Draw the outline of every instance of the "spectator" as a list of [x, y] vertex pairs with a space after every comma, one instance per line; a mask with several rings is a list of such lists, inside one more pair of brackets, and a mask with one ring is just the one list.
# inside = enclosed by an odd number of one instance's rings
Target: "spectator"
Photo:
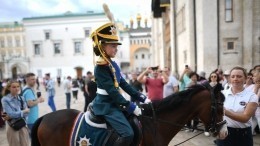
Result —
[[256, 130], [257, 124], [260, 131], [259, 125], [260, 127], [260, 103], [259, 105], [260, 101], [260, 70], [253, 69], [255, 70], [251, 73], [253, 73], [253, 77], [252, 77], [254, 84], [250, 85], [254, 87], [250, 88], [250, 86], [247, 88], [245, 88], [253, 92], [257, 95], [258, 99], [258, 106], [254, 116], [252, 118], [252, 134], [255, 135], [256, 135], [257, 128]]
[[[86, 111], [89, 104], [92, 100], [93, 97], [89, 97], [90, 92], [89, 94], [89, 92], [88, 83], [92, 81], [90, 80], [94, 77], [91, 71], [89, 71], [88, 70], [87, 75], [83, 83], [83, 89], [82, 87], [83, 91], [83, 92], [85, 100], [84, 113]], [[93, 94], [92, 96], [94, 96]]]
[[[20, 88], [19, 82], [17, 81], [9, 81], [3, 91], [3, 96], [4, 96], [1, 101], [3, 106], [3, 110], [6, 114], [3, 116], [5, 120], [11, 121], [16, 119], [19, 118], [26, 118], [30, 110], [27, 106], [25, 101], [23, 97], [19, 96]], [[9, 126], [9, 124], [7, 124], [6, 131], [7, 136], [7, 140], [9, 144], [9, 146], [28, 146], [30, 145], [30, 141], [29, 134], [27, 126], [22, 127], [22, 128], [17, 131], [16, 131]]]
[[199, 77], [198, 82], [202, 83], [206, 81], [207, 81], [207, 80], [205, 76], [206, 76], [206, 73], [203, 71], [202, 70], [199, 74]]
[[[2, 82], [0, 79], [0, 102], [2, 98], [2, 91], [3, 89]], [[5, 125], [5, 123], [1, 117], [0, 119], [0, 128], [4, 127]], [[0, 103], [0, 115], [2, 115], [3, 111], [3, 110], [1, 102]]]
[[72, 85], [71, 78], [69, 75], [66, 80], [65, 78], [63, 85], [64, 85], [64, 89], [66, 97], [66, 108], [69, 109], [70, 109], [71, 95], [71, 89]]
[[212, 72], [209, 77], [208, 80], [209, 83], [211, 87], [213, 87], [217, 85], [218, 83], [219, 85], [220, 79], [220, 78], [217, 73], [213, 72]]
[[87, 87], [88, 97], [88, 103], [91, 103], [94, 99], [96, 96], [97, 89], [97, 85], [95, 81], [94, 76], [92, 76], [91, 80], [87, 83]]
[[76, 103], [78, 99], [78, 92], [80, 85], [80, 84], [77, 79], [73, 79], [72, 82], [72, 94], [74, 99], [74, 103]]
[[244, 89], [244, 83], [246, 80], [247, 74], [244, 68], [240, 67], [234, 67], [231, 71], [230, 78], [232, 86], [232, 87], [227, 90], [224, 90], [223, 93], [225, 95], [224, 110], [224, 118], [227, 122], [228, 128], [228, 133], [227, 137], [223, 140], [217, 140], [216, 142], [218, 146], [253, 146], [253, 139], [251, 125], [252, 127], [252, 117], [255, 113], [256, 109], [258, 105], [258, 98], [255, 93], [252, 92]]
[[184, 70], [179, 79], [180, 83], [180, 87], [179, 91], [181, 91], [186, 90], [186, 89], [188, 85], [191, 81], [189, 77], [189, 74], [193, 71], [187, 66], [189, 65], [186, 65]]
[[[152, 102], [155, 101], [162, 100], [163, 98], [163, 88], [164, 84], [168, 82], [168, 76], [164, 73], [166, 72], [162, 72], [162, 77], [159, 73], [158, 67], [148, 67], [147, 69], [138, 76], [137, 80], [143, 84], [145, 84], [147, 87], [148, 93], [148, 97]], [[149, 78], [146, 76], [144, 76], [148, 73], [150, 73], [150, 78]]]
[[30, 111], [28, 115], [27, 124], [30, 131], [29, 131], [31, 134], [31, 130], [33, 126], [33, 125], [35, 122], [39, 117], [39, 109], [38, 104], [44, 102], [44, 98], [40, 96], [38, 97], [37, 98], [36, 94], [34, 90], [34, 87], [36, 82], [35, 75], [34, 73], [28, 73], [25, 75], [26, 83], [26, 84], [22, 91], [22, 95], [24, 98], [27, 104], [30, 109]]
[[[142, 93], [143, 91], [142, 83], [140, 83], [137, 79], [137, 73], [136, 72], [132, 72], [130, 81], [129, 82], [130, 85], [138, 91]], [[137, 102], [135, 101], [134, 101], [132, 97], [130, 97], [132, 102]]]
[[46, 90], [48, 94], [47, 93], [48, 97], [48, 104], [52, 110], [52, 111], [56, 111], [56, 108], [54, 100], [55, 94], [55, 85], [54, 81], [50, 78], [50, 73], [46, 73], [48, 74], [45, 74], [45, 84]]
[[168, 96], [174, 94], [172, 93], [177, 93], [179, 91], [178, 86], [178, 80], [172, 75], [171, 74], [170, 68], [166, 67], [164, 69], [165, 74], [168, 76], [168, 81], [165, 85], [164, 83], [163, 92], [163, 96], [164, 98]]
[[137, 73], [136, 72], [132, 72], [130, 82], [129, 80], [129, 84], [137, 90], [137, 91], [142, 92], [143, 92], [142, 83], [140, 83], [137, 79]]
[[[192, 123], [191, 125], [192, 121], [188, 121], [186, 125], [187, 125], [188, 129], [184, 131], [187, 131], [185, 132], [194, 131], [192, 132], [196, 133], [198, 128], [197, 127], [199, 123], [199, 121], [198, 117], [195, 117], [193, 120], [193, 125]], [[190, 87], [197, 84], [198, 83], [199, 75], [195, 72], [190, 72], [189, 77], [191, 80], [191, 81], [188, 85], [187, 87]]]
[[40, 85], [39, 78], [38, 76], [36, 79], [36, 90], [39, 90]]
[[58, 87], [60, 87], [61, 81], [61, 77], [59, 75], [57, 78]]
[[231, 87], [230, 78], [230, 70], [226, 70], [224, 73], [224, 81], [222, 82], [222, 86], [224, 89], [225, 90], [229, 89]]

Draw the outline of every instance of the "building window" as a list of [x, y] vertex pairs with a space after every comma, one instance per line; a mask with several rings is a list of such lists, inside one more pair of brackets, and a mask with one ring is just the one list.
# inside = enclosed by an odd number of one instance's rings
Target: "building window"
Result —
[[225, 0], [225, 21], [228, 22], [232, 22], [233, 20], [233, 1], [231, 0]]
[[42, 76], [42, 71], [43, 70], [39, 69], [37, 71], [37, 75], [40, 79]]
[[57, 77], [61, 77], [62, 75], [62, 69], [58, 68], [60, 69], [57, 69]]
[[135, 59], [138, 59], [138, 55], [135, 55]]
[[55, 44], [54, 42], [54, 54], [60, 54], [61, 52], [61, 43], [60, 42], [56, 42]]
[[41, 49], [41, 45], [37, 43], [35, 44], [34, 45], [34, 55], [40, 55]]
[[16, 43], [16, 47], [20, 47], [21, 45], [20, 38], [18, 37], [17, 36], [15, 40]]
[[8, 37], [7, 44], [8, 42], [8, 47], [12, 47], [12, 38], [10, 37]]
[[86, 38], [90, 36], [90, 30], [89, 29], [85, 29], [85, 36]]
[[4, 48], [5, 47], [5, 43], [4, 38], [1, 38], [0, 41], [0, 48]]
[[227, 50], [234, 50], [234, 42], [227, 42]]
[[185, 18], [185, 7], [182, 7], [178, 13], [177, 12], [176, 23], [177, 33], [179, 34], [183, 32], [184, 32], [186, 27], [185, 26], [186, 21], [185, 20], [186, 16]]
[[81, 53], [82, 51], [82, 42], [78, 41], [74, 42], [74, 50], [75, 54]]
[[146, 58], [145, 57], [144, 53], [143, 55], [142, 53], [142, 59]]
[[50, 39], [50, 32], [45, 32], [45, 39], [48, 40]]

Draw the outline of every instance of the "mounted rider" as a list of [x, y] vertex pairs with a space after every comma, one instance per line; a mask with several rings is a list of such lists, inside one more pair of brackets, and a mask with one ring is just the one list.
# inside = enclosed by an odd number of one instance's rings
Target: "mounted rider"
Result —
[[92, 103], [93, 107], [93, 111], [95, 115], [99, 116], [103, 116], [106, 121], [115, 129], [119, 136], [119, 137], [114, 144], [114, 146], [129, 146], [133, 140], [134, 134], [133, 130], [130, 125], [123, 113], [124, 110], [131, 114], [132, 113], [138, 116], [141, 115], [141, 110], [138, 106], [131, 102], [127, 100], [121, 95], [119, 87], [120, 87], [133, 98], [138, 101], [145, 102], [146, 96], [137, 91], [127, 83], [120, 73], [121, 72], [119, 66], [110, 58], [114, 58], [117, 52], [117, 47], [122, 44], [118, 41], [117, 30], [113, 23], [108, 23], [103, 25], [94, 31], [91, 36], [93, 43], [93, 50], [96, 56], [100, 56], [96, 62], [94, 73], [97, 85], [97, 95]]

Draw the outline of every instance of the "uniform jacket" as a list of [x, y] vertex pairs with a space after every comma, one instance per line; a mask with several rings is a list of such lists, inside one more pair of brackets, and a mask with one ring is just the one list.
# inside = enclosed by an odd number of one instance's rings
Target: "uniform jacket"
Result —
[[[104, 89], [109, 94], [107, 95], [102, 95], [97, 93], [97, 95], [94, 100], [93, 103], [93, 109], [95, 114], [98, 115], [105, 115], [109, 113], [114, 110], [128, 110], [130, 103], [131, 102], [127, 100], [121, 95], [119, 90], [115, 87], [114, 82], [114, 77], [108, 65], [97, 65], [95, 68], [94, 73], [97, 85], [97, 88]], [[126, 82], [124, 78], [121, 76], [119, 67], [118, 66], [115, 62], [111, 62], [116, 71], [116, 77], [120, 87], [127, 93], [132, 97], [137, 99], [138, 100], [143, 100], [139, 98], [140, 93], [137, 91]]]

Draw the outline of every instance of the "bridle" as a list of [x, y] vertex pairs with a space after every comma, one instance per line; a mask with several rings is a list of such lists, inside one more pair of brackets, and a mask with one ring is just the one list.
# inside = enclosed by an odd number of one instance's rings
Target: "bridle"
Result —
[[215, 135], [217, 135], [217, 134], [220, 130], [225, 123], [226, 125], [226, 120], [223, 120], [219, 122], [217, 122], [217, 114], [218, 106], [222, 106], [223, 108], [223, 102], [219, 101], [217, 101], [213, 90], [211, 86], [210, 89], [208, 88], [210, 87], [207, 87], [209, 90], [211, 95], [211, 120], [209, 128], [208, 126], [209, 131]]
[[[212, 134], [213, 132], [213, 135], [217, 135], [224, 124], [226, 124], [226, 120], [223, 120], [219, 122], [217, 122], [217, 118], [218, 106], [223, 106], [223, 102], [218, 100], [217, 102], [216, 97], [214, 93], [214, 89], [209, 85], [204, 85], [205, 88], [210, 91], [211, 99], [211, 118], [210, 125], [207, 127]], [[155, 109], [152, 103], [149, 103], [149, 105], [152, 110], [152, 118], [151, 116], [147, 116], [143, 115], [140, 117], [145, 118], [147, 118], [152, 120], [155, 125], [154, 128], [153, 133], [156, 139], [157, 136], [155, 135], [157, 134], [156, 131], [157, 123], [165, 123], [171, 125], [182, 127], [183, 127], [183, 125], [175, 123], [170, 123], [172, 122], [161, 119], [158, 119], [156, 116], [156, 111], [159, 111]], [[187, 139], [189, 140], [191, 139]], [[187, 140], [186, 141], [183, 142], [186, 142]], [[178, 143], [177, 145], [179, 145]]]

